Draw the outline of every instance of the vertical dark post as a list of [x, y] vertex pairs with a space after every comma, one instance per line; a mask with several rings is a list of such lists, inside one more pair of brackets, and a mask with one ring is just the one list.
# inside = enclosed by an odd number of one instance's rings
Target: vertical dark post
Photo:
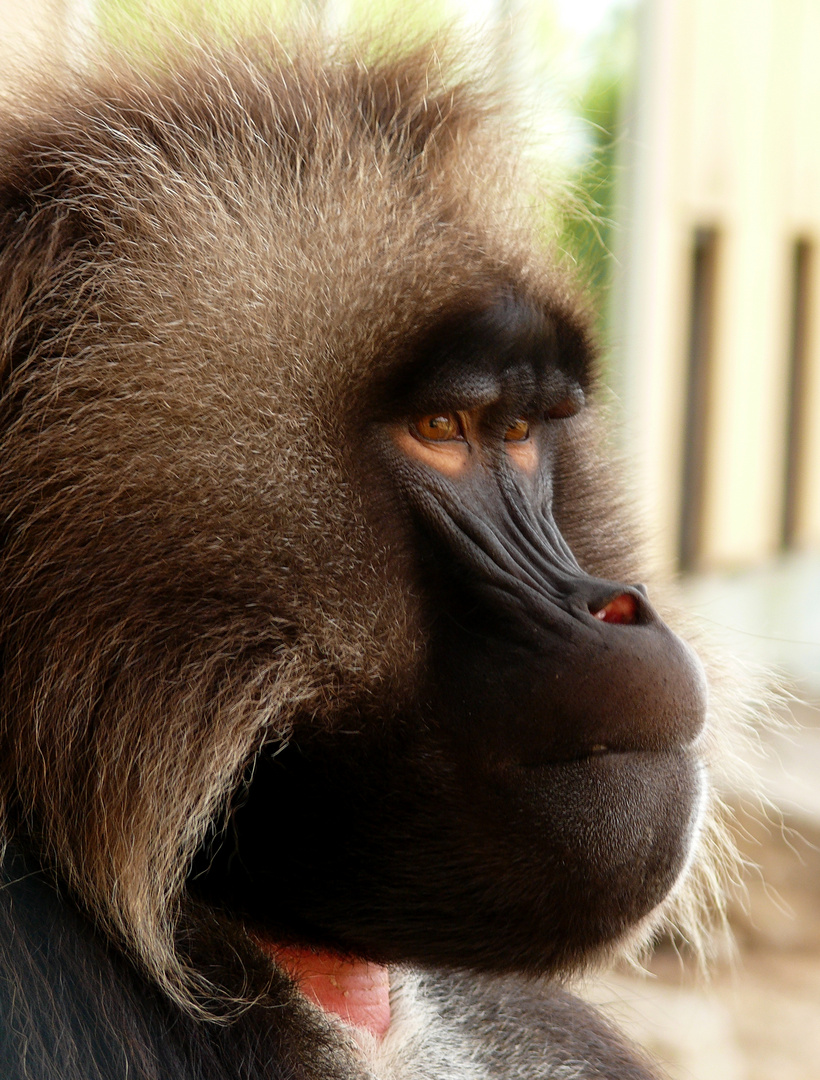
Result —
[[692, 252], [688, 354], [684, 428], [682, 492], [678, 549], [678, 562], [681, 572], [695, 571], [701, 562], [705, 487], [706, 483], [711, 378], [713, 362], [717, 283], [718, 237], [716, 228], [699, 228], [694, 232]]
[[802, 485], [807, 417], [806, 410], [807, 374], [809, 339], [810, 297], [813, 256], [812, 247], [808, 240], [800, 238], [793, 244], [791, 276], [791, 304], [788, 349], [788, 369], [786, 449], [783, 510], [781, 524], [781, 545], [784, 550], [794, 547], [798, 537], [800, 507], [799, 502]]

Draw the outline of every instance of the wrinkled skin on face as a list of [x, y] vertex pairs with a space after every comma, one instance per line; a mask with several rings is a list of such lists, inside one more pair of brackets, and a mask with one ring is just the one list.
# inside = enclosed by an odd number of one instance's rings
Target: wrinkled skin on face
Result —
[[586, 348], [559, 319], [514, 296], [501, 296], [482, 308], [442, 320], [376, 390], [365, 431], [351, 433], [371, 461], [359, 483], [388, 542], [410, 551], [414, 584], [430, 641], [419, 686], [394, 716], [360, 710], [341, 731], [317, 733], [307, 722], [286, 747], [263, 748], [230, 812], [228, 825], [208, 842], [194, 866], [193, 889], [245, 918], [268, 940], [327, 949], [377, 960], [547, 973], [566, 969], [622, 937], [666, 896], [687, 861], [703, 798], [703, 779], [694, 746], [704, 722], [706, 690], [702, 667], [692, 651], [658, 618], [641, 584], [603, 580], [584, 573], [563, 537], [554, 514], [554, 479], [563, 441], [584, 406], [590, 378]]

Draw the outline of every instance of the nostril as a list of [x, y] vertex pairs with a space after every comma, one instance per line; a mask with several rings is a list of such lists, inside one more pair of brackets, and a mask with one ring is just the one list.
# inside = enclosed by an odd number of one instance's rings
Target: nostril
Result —
[[606, 605], [596, 610], [590, 609], [592, 616], [604, 622], [618, 624], [635, 624], [638, 620], [638, 603], [635, 597], [630, 593], [622, 593], [609, 600]]

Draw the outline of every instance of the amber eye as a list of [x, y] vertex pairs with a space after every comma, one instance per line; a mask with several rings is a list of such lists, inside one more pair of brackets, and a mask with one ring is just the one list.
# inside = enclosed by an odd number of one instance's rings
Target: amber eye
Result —
[[449, 441], [463, 438], [461, 426], [458, 417], [455, 413], [442, 413], [426, 416], [412, 423], [411, 428], [413, 432], [422, 438], [429, 441]]
[[504, 441], [524, 441], [529, 438], [530, 428], [527, 421], [519, 418], [506, 430], [504, 437]]

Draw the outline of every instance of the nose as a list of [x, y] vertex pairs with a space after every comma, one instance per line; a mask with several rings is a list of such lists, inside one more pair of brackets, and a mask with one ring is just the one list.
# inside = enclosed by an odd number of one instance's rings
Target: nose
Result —
[[636, 599], [630, 592], [622, 592], [611, 599], [603, 606], [596, 609], [593, 604], [590, 608], [590, 612], [595, 618], [607, 623], [633, 625], [638, 621], [638, 604]]

